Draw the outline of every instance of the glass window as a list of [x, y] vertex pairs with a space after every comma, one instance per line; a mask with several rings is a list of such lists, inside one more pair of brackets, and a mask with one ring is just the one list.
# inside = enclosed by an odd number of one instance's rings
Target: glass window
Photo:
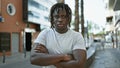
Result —
[[4, 51], [2, 50], [9, 51], [10, 51], [10, 33], [6, 33], [0, 32], [0, 52]]

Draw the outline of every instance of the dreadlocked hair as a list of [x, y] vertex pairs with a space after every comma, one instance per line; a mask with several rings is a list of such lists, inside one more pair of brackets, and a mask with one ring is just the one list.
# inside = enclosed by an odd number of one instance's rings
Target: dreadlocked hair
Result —
[[60, 8], [62, 8], [62, 10], [65, 9], [66, 13], [66, 17], [68, 17], [68, 22], [70, 27], [71, 18], [72, 16], [72, 12], [70, 8], [67, 4], [61, 3], [58, 3], [54, 4], [51, 8], [50, 12], [50, 16], [51, 28], [54, 28], [53, 24], [54, 24], [53, 20], [54, 22], [53, 18], [53, 14], [55, 10], [58, 10], [58, 13]]

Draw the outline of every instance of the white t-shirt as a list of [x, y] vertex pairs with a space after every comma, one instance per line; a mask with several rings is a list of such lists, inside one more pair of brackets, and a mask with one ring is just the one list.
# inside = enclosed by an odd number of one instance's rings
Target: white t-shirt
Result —
[[[41, 32], [38, 36], [36, 40], [35, 39], [34, 43], [39, 43], [45, 45], [45, 46], [48, 50], [50, 54], [71, 54], [73, 50], [78, 49], [82, 49], [86, 50], [85, 45], [84, 39], [81, 34], [80, 32], [76, 32], [72, 30], [69, 29], [66, 33], [61, 34], [55, 31], [55, 29], [49, 28], [50, 29], [46, 29]], [[51, 66], [45, 66], [42, 68], [54, 68], [52, 64]]]

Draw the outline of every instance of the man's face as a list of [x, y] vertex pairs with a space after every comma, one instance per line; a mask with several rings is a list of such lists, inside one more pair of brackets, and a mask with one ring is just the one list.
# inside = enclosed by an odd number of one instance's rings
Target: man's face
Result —
[[56, 9], [53, 14], [54, 26], [57, 31], [63, 31], [69, 28], [67, 28], [68, 22], [68, 17], [66, 15], [66, 11], [65, 10], [60, 8], [59, 11], [59, 13]]

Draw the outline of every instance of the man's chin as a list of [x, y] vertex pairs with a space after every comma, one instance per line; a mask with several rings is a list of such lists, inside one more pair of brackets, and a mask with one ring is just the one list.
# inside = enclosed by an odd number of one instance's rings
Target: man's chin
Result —
[[59, 28], [56, 30], [62, 31], [66, 31], [68, 29], [66, 28]]
[[65, 30], [67, 28], [59, 27], [56, 29], [61, 30]]
[[57, 30], [64, 31], [68, 28], [66, 27], [56, 27]]

